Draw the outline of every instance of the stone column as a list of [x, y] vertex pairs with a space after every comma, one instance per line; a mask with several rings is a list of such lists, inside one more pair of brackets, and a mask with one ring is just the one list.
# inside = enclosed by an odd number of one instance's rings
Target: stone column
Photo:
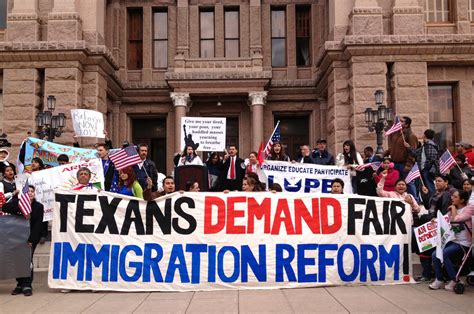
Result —
[[391, 105], [387, 103], [386, 79], [387, 81], [387, 66], [385, 62], [360, 62], [352, 64], [352, 76], [349, 85], [353, 86], [351, 95], [353, 106], [351, 121], [352, 131], [352, 138], [357, 144], [357, 149], [362, 150], [365, 146], [370, 145], [376, 148], [376, 137], [374, 132], [369, 133], [365, 120], [365, 111], [368, 106], [374, 110], [377, 109], [374, 95], [376, 90], [380, 90], [384, 91], [384, 97], [383, 104], [388, 107]]
[[412, 120], [412, 128], [415, 134], [420, 138], [425, 130], [429, 128], [429, 114], [428, 93], [427, 70], [427, 62], [395, 62], [393, 66], [393, 72], [394, 102], [393, 107], [396, 114], [400, 116], [409, 116]]
[[72, 139], [73, 131], [71, 116], [71, 109], [81, 108], [83, 95], [82, 83], [83, 73], [79, 68], [73, 67], [66, 68], [45, 68], [45, 97], [52, 95], [56, 97], [56, 108], [54, 113], [56, 114], [60, 112], [65, 113], [66, 116], [65, 125], [62, 136], [55, 139], [55, 142], [63, 144], [70, 144]]
[[38, 111], [38, 107], [40, 103], [40, 77], [37, 69], [4, 69], [3, 74], [3, 101], [4, 105], [1, 119], [3, 119], [3, 132], [7, 134], [9, 140], [12, 144], [12, 148], [10, 152], [10, 156], [16, 156], [19, 150], [19, 146], [24, 138], [27, 136], [27, 132], [35, 133], [35, 116]]
[[[189, 22], [189, 0], [177, 0], [177, 45], [176, 54], [174, 58], [175, 68], [185, 68], [185, 63], [184, 59], [189, 58], [190, 54], [189, 47], [189, 36], [188, 32]], [[197, 24], [194, 25], [196, 26], [191, 29], [199, 28]]]
[[392, 33], [395, 35], [408, 35], [424, 34], [425, 32], [423, 12], [423, 7], [418, 5], [418, 1], [414, 0], [396, 0], [393, 7], [392, 12]]
[[250, 56], [252, 59], [252, 63], [253, 67], [263, 67], [262, 37], [261, 23], [261, 0], [250, 0]]
[[355, 4], [350, 16], [350, 33], [353, 35], [383, 35], [383, 23], [382, 8], [378, 5], [376, 0], [355, 0]]
[[21, 42], [39, 41], [41, 37], [39, 20], [37, 12], [38, 10], [38, 1], [24, 0], [14, 0], [12, 10], [10, 14], [8, 14], [7, 21], [7, 41], [23, 41]]
[[457, 15], [455, 19], [456, 20], [457, 32], [459, 34], [470, 34], [471, 32], [471, 21], [469, 20], [468, 13], [468, 2], [471, 0], [460, 0], [453, 2], [454, 6], [458, 6], [452, 10]]
[[48, 41], [69, 41], [82, 40], [82, 23], [78, 11], [77, 0], [54, 0], [54, 6], [52, 11], [48, 15]]
[[320, 117], [320, 135], [319, 137], [328, 140], [326, 139], [327, 135], [327, 121], [326, 117], [327, 113], [327, 100], [325, 99], [319, 99]]
[[258, 149], [261, 142], [263, 142], [264, 128], [263, 114], [264, 110], [264, 106], [266, 101], [267, 91], [259, 91], [255, 92], [249, 92], [249, 97], [252, 114], [252, 150]]
[[[85, 41], [91, 44], [96, 45], [103, 45], [105, 41], [104, 38], [105, 26], [106, 6], [105, 4], [106, 0], [80, 0], [78, 3], [78, 10], [83, 27], [83, 37]], [[118, 25], [110, 26], [111, 34], [117, 31], [112, 29], [112, 28], [116, 29]], [[112, 47], [111, 45], [108, 47]]]
[[153, 56], [153, 49], [152, 44], [153, 46], [153, 20], [152, 22], [153, 17], [151, 3], [149, 6], [148, 4], [143, 6], [143, 58], [142, 81], [152, 81]]
[[186, 112], [187, 106], [190, 100], [189, 93], [183, 92], [173, 92], [169, 94], [172, 99], [175, 109], [175, 152], [179, 152], [183, 149], [181, 146], [181, 139], [182, 135], [181, 128], [181, 118], [186, 116]]

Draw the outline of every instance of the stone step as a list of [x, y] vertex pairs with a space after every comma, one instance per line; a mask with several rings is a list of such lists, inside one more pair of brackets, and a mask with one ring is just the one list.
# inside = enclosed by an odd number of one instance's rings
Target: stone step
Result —
[[43, 244], [38, 244], [36, 248], [35, 253], [33, 257], [33, 263], [35, 271], [47, 271], [49, 266], [50, 253], [51, 243], [50, 241], [47, 241]]

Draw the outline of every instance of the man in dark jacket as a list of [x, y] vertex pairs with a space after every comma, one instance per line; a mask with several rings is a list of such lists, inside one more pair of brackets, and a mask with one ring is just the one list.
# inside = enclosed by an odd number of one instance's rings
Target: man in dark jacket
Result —
[[313, 159], [315, 164], [324, 165], [334, 165], [335, 163], [334, 157], [327, 151], [326, 146], [327, 148], [327, 143], [325, 139], [319, 139], [317, 142], [317, 146], [313, 151], [311, 156]]
[[224, 160], [220, 180], [221, 190], [226, 190], [235, 191], [235, 190], [242, 191], [242, 182], [245, 175], [245, 165], [244, 160], [238, 157], [238, 151], [236, 146], [232, 145], [229, 148], [228, 153], [224, 156]]
[[114, 163], [109, 159], [109, 147], [104, 143], [98, 143], [96, 147], [98, 157], [101, 159], [104, 173], [104, 179], [105, 191], [117, 192], [118, 187], [118, 172], [116, 171]]
[[302, 145], [301, 148], [301, 157], [295, 162], [302, 163], [309, 163], [314, 164], [314, 161], [311, 155], [310, 147], [307, 145]]
[[148, 144], [138, 144], [138, 152], [142, 162], [134, 166], [133, 168], [135, 172], [137, 179], [141, 186], [144, 191], [147, 187], [147, 177], [150, 177], [152, 181], [152, 192], [156, 192], [158, 188], [157, 187], [157, 183], [158, 175], [155, 163], [151, 160], [147, 158], [148, 156]]
[[419, 149], [414, 149], [407, 143], [405, 143], [406, 147], [409, 149], [411, 154], [415, 155], [423, 182], [429, 190], [430, 194], [434, 194], [435, 188], [433, 181], [436, 175], [439, 171], [439, 147], [433, 140], [435, 136], [435, 131], [431, 129], [427, 129], [424, 133], [423, 138], [423, 144]]
[[[35, 187], [30, 184], [28, 193], [32, 210], [28, 218], [30, 219], [30, 234], [27, 241], [29, 246], [31, 247], [31, 259], [33, 257], [36, 247], [41, 238], [44, 209], [43, 205], [35, 200]], [[29, 277], [16, 278], [17, 282], [17, 287], [10, 293], [13, 295], [17, 295], [22, 293], [26, 296], [32, 296], [33, 267], [31, 268], [31, 276]], [[19, 200], [16, 196], [12, 201], [3, 205], [2, 211], [8, 213], [16, 215], [22, 215], [19, 205]]]

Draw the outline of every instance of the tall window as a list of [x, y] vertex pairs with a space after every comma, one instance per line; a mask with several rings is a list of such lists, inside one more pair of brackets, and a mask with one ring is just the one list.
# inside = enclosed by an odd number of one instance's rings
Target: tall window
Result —
[[210, 10], [202, 10], [200, 13], [200, 58], [213, 58], [215, 55], [215, 42], [214, 19], [214, 11]]
[[128, 8], [128, 53], [127, 57], [128, 69], [141, 69], [143, 66], [143, 12], [141, 8]]
[[6, 28], [7, 14], [7, 0], [0, 0], [0, 29], [4, 29]]
[[468, 7], [469, 18], [471, 22], [474, 22], [474, 0], [468, 0], [469, 8]]
[[454, 141], [455, 124], [454, 117], [454, 107], [453, 94], [454, 88], [450, 85], [429, 85], [429, 96], [430, 128], [436, 131], [435, 142], [439, 144], [441, 149], [453, 147]]
[[167, 68], [168, 50], [168, 13], [164, 10], [159, 11], [155, 11], [153, 14], [154, 24], [153, 44], [154, 62], [154, 68]]
[[239, 13], [238, 9], [226, 9], [225, 14], [225, 57], [234, 58], [240, 57], [239, 56]]
[[297, 66], [310, 66], [310, 49], [311, 27], [311, 7], [307, 6], [297, 6], [296, 9], [296, 50]]
[[426, 22], [451, 22], [451, 0], [425, 0], [425, 18]]
[[279, 66], [286, 66], [286, 25], [285, 21], [286, 17], [286, 13], [285, 9], [281, 8], [273, 8], [271, 12], [271, 27], [272, 49], [272, 66], [278, 67]]

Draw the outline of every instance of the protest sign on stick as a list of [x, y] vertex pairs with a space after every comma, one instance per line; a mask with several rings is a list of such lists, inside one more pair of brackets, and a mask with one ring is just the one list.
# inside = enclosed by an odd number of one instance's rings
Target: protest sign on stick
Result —
[[104, 123], [103, 114], [100, 112], [92, 110], [80, 109], [72, 109], [71, 114], [72, 120], [75, 133], [78, 137], [93, 137], [104, 138]]

